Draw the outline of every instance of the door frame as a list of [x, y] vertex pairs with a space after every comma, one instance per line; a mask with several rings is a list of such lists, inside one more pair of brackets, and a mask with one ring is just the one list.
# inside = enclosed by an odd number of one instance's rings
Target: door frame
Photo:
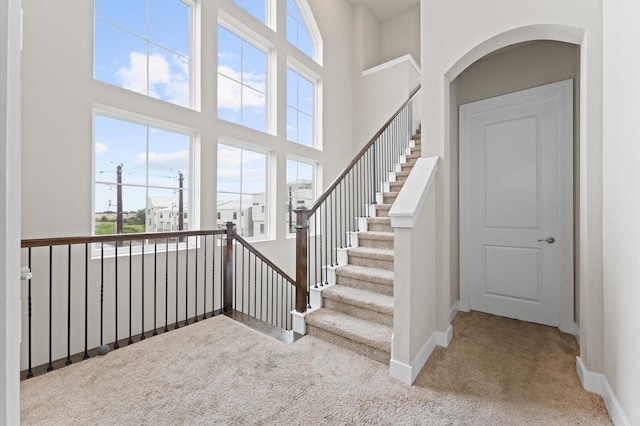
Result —
[[465, 109], [460, 106], [459, 123], [459, 194], [460, 232], [459, 236], [460, 252], [460, 310], [468, 312], [471, 308], [471, 299], [469, 242], [470, 222], [469, 197], [470, 164], [469, 139], [469, 118], [472, 114], [497, 108], [547, 97], [559, 97], [560, 105], [557, 112], [559, 117], [559, 138], [561, 142], [558, 159], [559, 172], [558, 199], [558, 219], [559, 229], [557, 242], [561, 259], [561, 292], [560, 311], [558, 328], [565, 333], [575, 334], [574, 311], [574, 242], [573, 221], [574, 215], [573, 180], [574, 169], [573, 152], [573, 79], [561, 81], [465, 104]]

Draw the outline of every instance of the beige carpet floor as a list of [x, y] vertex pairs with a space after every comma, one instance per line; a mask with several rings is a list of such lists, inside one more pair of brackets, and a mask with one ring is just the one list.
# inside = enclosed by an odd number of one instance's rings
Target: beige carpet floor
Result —
[[236, 424], [314, 425], [318, 424], [485, 425], [572, 425], [611, 424], [601, 398], [583, 390], [575, 372], [575, 358], [579, 350], [574, 339], [552, 328], [472, 312], [459, 314], [454, 323], [454, 338], [448, 349], [437, 348], [413, 386], [406, 386], [389, 377], [388, 366], [368, 359], [309, 336], [287, 346], [228, 318], [220, 316], [125, 347], [101, 357], [89, 360], [21, 382], [21, 412], [23, 425], [183, 425]]

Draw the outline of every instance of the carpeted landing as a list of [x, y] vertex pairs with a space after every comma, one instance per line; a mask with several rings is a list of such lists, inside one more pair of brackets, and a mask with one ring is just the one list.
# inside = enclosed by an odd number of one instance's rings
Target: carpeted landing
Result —
[[388, 366], [310, 336], [287, 346], [224, 316], [215, 317], [117, 350], [105, 356], [89, 360], [21, 382], [21, 406], [22, 424], [61, 425], [80, 424], [105, 425], [314, 424], [375, 424], [572, 425], [611, 424], [601, 398], [583, 390], [575, 371], [575, 360], [578, 350], [575, 340], [553, 328], [473, 312], [458, 314], [454, 322], [454, 338], [448, 349], [437, 348], [413, 386], [406, 386], [389, 377]]

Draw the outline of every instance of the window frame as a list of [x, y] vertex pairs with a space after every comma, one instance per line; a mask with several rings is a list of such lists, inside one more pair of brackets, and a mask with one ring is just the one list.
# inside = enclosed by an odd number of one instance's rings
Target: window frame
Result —
[[[295, 215], [294, 211], [298, 208], [300, 199], [296, 199], [296, 204], [290, 203], [289, 201], [287, 176], [289, 172], [288, 166], [290, 161], [297, 163], [300, 163], [311, 166], [311, 186], [312, 184], [311, 193], [311, 197], [309, 201], [309, 208], [312, 207], [317, 199], [318, 193], [318, 172], [319, 166], [317, 162], [313, 160], [291, 155], [287, 155], [285, 162], [285, 198], [286, 202], [285, 207], [286, 222], [289, 226], [285, 226], [287, 238], [295, 235], [295, 231], [291, 232], [291, 228], [295, 223]], [[289, 223], [289, 215], [290, 211], [293, 218]]]
[[[263, 235], [253, 236], [249, 236], [240, 235], [248, 241], [259, 241], [272, 240], [275, 233], [271, 222], [271, 209], [270, 205], [273, 201], [271, 182], [271, 171], [272, 153], [262, 147], [253, 145], [240, 141], [224, 137], [219, 137], [216, 149], [216, 218], [220, 212], [218, 208], [219, 180], [219, 169], [217, 166], [220, 160], [219, 158], [220, 146], [225, 146], [245, 151], [249, 151], [266, 156], [265, 157], [264, 190], [264, 197], [265, 203], [261, 204], [264, 209], [264, 217], [265, 231]], [[240, 200], [245, 195], [253, 196], [258, 194], [243, 193], [241, 188], [240, 193], [232, 193], [240, 196]], [[244, 214], [244, 210], [238, 209], [241, 213], [240, 218], [234, 220], [243, 220]], [[248, 208], [254, 208], [252, 200], [248, 205]], [[242, 168], [241, 166], [240, 181], [242, 183]], [[236, 227], [239, 224], [235, 223]]]
[[[198, 19], [199, 15], [199, 6], [196, 0], [174, 0], [184, 4], [189, 7], [188, 53], [188, 100], [186, 105], [184, 105], [150, 95], [149, 70], [149, 59], [150, 53], [149, 45], [156, 46], [166, 51], [184, 57], [181, 53], [177, 52], [158, 42], [151, 40], [149, 32], [149, 3], [147, 2], [146, 8], [145, 35], [143, 36], [132, 30], [98, 15], [96, 9], [96, 0], [93, 0], [93, 32], [92, 49], [93, 56], [92, 66], [93, 80], [116, 88], [122, 90], [126, 90], [164, 103], [197, 111], [200, 111], [201, 106], [200, 102], [199, 77], [198, 71], [200, 63], [200, 59], [196, 54], [199, 50], [198, 38], [195, 33], [199, 31]], [[96, 23], [98, 19], [104, 23], [110, 25], [138, 38], [144, 42], [147, 48], [146, 51], [147, 72], [146, 77], [146, 89], [145, 93], [114, 84], [97, 78], [96, 73], [97, 48], [96, 43], [97, 27]]]
[[[95, 106], [92, 110], [92, 188], [91, 207], [93, 216], [91, 234], [96, 236], [95, 222], [95, 210], [96, 184], [109, 184], [109, 182], [96, 181], [96, 117], [100, 116], [140, 126], [147, 127], [146, 146], [147, 157], [149, 152], [149, 129], [156, 129], [189, 137], [189, 160], [188, 181], [186, 187], [187, 194], [186, 203], [188, 207], [187, 212], [191, 209], [187, 230], [194, 229], [199, 229], [199, 216], [195, 199], [199, 171], [195, 159], [195, 153], [197, 149], [198, 135], [196, 130], [152, 118], [103, 106]], [[145, 233], [150, 233], [162, 235], [162, 231], [148, 231], [149, 210], [148, 197], [149, 188], [168, 189], [150, 185], [148, 181], [148, 157], [145, 166], [147, 170], [146, 185], [137, 185], [125, 184], [121, 186], [146, 188], [145, 213]], [[103, 235], [122, 235], [127, 233], [119, 234], [100, 234]]]
[[[288, 58], [287, 67], [286, 86], [288, 91], [288, 71], [290, 70], [311, 83], [314, 97], [312, 103], [313, 107], [312, 118], [312, 142], [310, 147], [297, 141], [290, 140], [285, 133], [284, 137], [288, 142], [322, 151], [322, 101], [321, 97], [322, 89], [322, 80], [318, 75], [292, 58]], [[288, 123], [288, 92], [285, 98], [285, 123]], [[300, 112], [297, 104], [296, 111]]]
[[[272, 63], [274, 62], [273, 44], [242, 24], [236, 19], [227, 13], [220, 12], [216, 26], [216, 90], [217, 94], [216, 103], [216, 118], [220, 120], [258, 132], [268, 134], [274, 134], [277, 125], [274, 125], [272, 117], [276, 114], [276, 107], [273, 100], [277, 99], [277, 95], [273, 95], [271, 90], [273, 86], [272, 81], [274, 77], [272, 71], [275, 68]], [[220, 109], [219, 94], [219, 82], [220, 74], [219, 69], [220, 65], [217, 57], [220, 53], [219, 27], [223, 27], [227, 31], [240, 39], [242, 43], [247, 43], [265, 54], [264, 97], [265, 97], [264, 112], [265, 119], [264, 130], [255, 129], [244, 124], [242, 122], [238, 123], [221, 118], [219, 114]], [[246, 87], [250, 90], [257, 90], [248, 86], [241, 81], [233, 80], [241, 85], [241, 88]], [[242, 115], [243, 106], [241, 100], [240, 110]], [[231, 78], [223, 74], [223, 77], [231, 79]]]

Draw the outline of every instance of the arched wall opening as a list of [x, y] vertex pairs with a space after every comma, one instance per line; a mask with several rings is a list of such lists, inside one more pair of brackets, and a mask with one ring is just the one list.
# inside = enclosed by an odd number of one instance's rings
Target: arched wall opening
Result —
[[[574, 172], [574, 235], [579, 235], [579, 187], [579, 149], [580, 61], [580, 47], [575, 44], [546, 40], [535, 40], [515, 44], [496, 50], [477, 60], [461, 72], [450, 84], [450, 131], [449, 146], [451, 170], [450, 197], [451, 203], [450, 208], [452, 221], [451, 232], [451, 275], [450, 300], [454, 301], [460, 299], [459, 209], [459, 159], [458, 155], [459, 139], [459, 121], [458, 114], [459, 106], [468, 103], [564, 80], [572, 79], [574, 84], [574, 130], [574, 155], [572, 167]], [[579, 289], [574, 286], [574, 311], [573, 322], [577, 321], [579, 305]], [[574, 254], [579, 254], [579, 248], [574, 237]], [[577, 263], [574, 261], [574, 276], [577, 276]]]
[[[437, 244], [440, 249], [437, 255], [437, 329], [445, 330], [457, 308], [459, 282], [457, 197], [457, 116], [450, 111], [457, 106], [457, 77], [473, 64], [491, 60], [492, 56], [509, 55], [510, 46], [535, 48], [540, 43], [546, 42], [573, 45], [579, 59], [576, 82], [576, 127], [575, 174], [578, 185], [574, 207], [578, 218], [575, 232], [576, 260], [575, 288], [577, 297], [575, 310], [576, 332], [580, 334], [580, 357], [590, 371], [603, 371], [602, 244], [602, 220], [601, 216], [602, 188], [602, 105], [601, 32], [593, 22], [585, 23], [585, 27], [556, 24], [538, 24], [521, 26], [474, 40], [472, 31], [436, 47], [427, 42], [429, 34], [423, 34], [423, 55], [435, 47], [437, 56], [423, 73], [422, 87], [434, 95], [423, 100], [423, 154], [441, 156], [436, 182], [437, 216]], [[428, 22], [427, 13], [422, 13], [423, 25]], [[514, 64], [509, 64], [502, 72], [507, 72]]]

